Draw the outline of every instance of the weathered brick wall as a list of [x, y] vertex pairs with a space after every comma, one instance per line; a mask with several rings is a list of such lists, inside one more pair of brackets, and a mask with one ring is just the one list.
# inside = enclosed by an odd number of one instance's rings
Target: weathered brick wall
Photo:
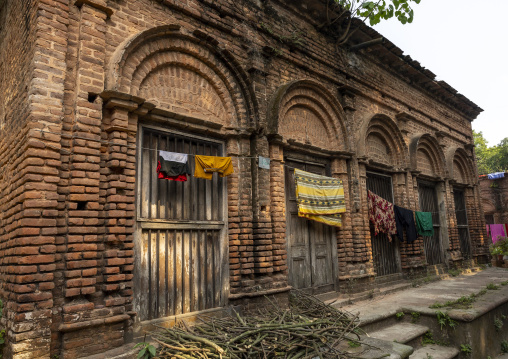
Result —
[[483, 208], [485, 215], [492, 215], [495, 223], [508, 223], [508, 210], [507, 206], [508, 190], [508, 182], [506, 178], [491, 180], [485, 176], [479, 177], [480, 192]]
[[[444, 232], [448, 253], [459, 250], [454, 211], [453, 186], [465, 187], [471, 236], [475, 257], [485, 253], [483, 216], [479, 210], [480, 196], [475, 175], [470, 121], [476, 116], [431, 93], [435, 87], [448, 91], [444, 83], [435, 83], [426, 89], [411, 80], [416, 70], [396, 72], [378, 56], [379, 47], [355, 52], [336, 47], [324, 33], [316, 30], [312, 16], [296, 2], [288, 5], [272, 2], [146, 0], [43, 0], [5, 5], [0, 14], [8, 20], [0, 30], [0, 41], [10, 44], [0, 50], [0, 122], [2, 126], [0, 161], [2, 165], [0, 296], [7, 300], [5, 323], [9, 325], [9, 350], [18, 357], [47, 358], [50, 354], [72, 359], [120, 346], [138, 324], [133, 304], [137, 226], [136, 199], [138, 131], [141, 124], [154, 124], [187, 133], [223, 140], [226, 155], [232, 156], [235, 173], [227, 178], [227, 228], [229, 267], [228, 289], [230, 303], [269, 293], [284, 293], [288, 288], [284, 159], [290, 151], [330, 162], [332, 176], [343, 179], [347, 209], [341, 230], [337, 231], [337, 247], [339, 292], [345, 283], [375, 276], [366, 201], [367, 170], [392, 174], [395, 204], [418, 211], [418, 179], [433, 181], [440, 192], [446, 224]], [[400, 248], [402, 269], [406, 271], [426, 265], [422, 239]], [[257, 155], [271, 158], [270, 170], [258, 168]]]

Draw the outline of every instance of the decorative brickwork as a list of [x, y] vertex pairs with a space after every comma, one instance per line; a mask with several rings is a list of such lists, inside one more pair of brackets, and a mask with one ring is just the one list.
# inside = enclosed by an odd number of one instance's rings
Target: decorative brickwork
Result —
[[[76, 358], [103, 352], [143, 336], [143, 330], [158, 322], [170, 326], [169, 313], [192, 315], [198, 307], [216, 311], [225, 305], [259, 303], [266, 293], [284, 297], [292, 284], [288, 255], [292, 250], [288, 227], [288, 160], [343, 180], [346, 207], [341, 228], [330, 232], [326, 287], [317, 284], [306, 289], [318, 293], [322, 289], [341, 291], [367, 289], [377, 274], [373, 259], [379, 256], [371, 240], [366, 197], [369, 174], [386, 176], [395, 204], [414, 210], [421, 209], [420, 191], [423, 182], [433, 190], [439, 209], [442, 265], [465, 262], [463, 227], [459, 228], [455, 200], [459, 192], [465, 199], [472, 260], [488, 255], [481, 201], [497, 207], [503, 198], [500, 190], [487, 200], [479, 194], [470, 123], [482, 109], [406, 57], [391, 43], [353, 52], [349, 46], [379, 37], [375, 31], [363, 25], [346, 46], [337, 49], [329, 35], [320, 29], [326, 9], [316, 0], [314, 13], [297, 2], [180, 0], [41, 0], [0, 2], [0, 297], [6, 305], [0, 324], [8, 329], [5, 358]], [[156, 178], [147, 152], [162, 149], [205, 154], [213, 149], [232, 158], [234, 172], [221, 187], [216, 180], [176, 185]], [[397, 253], [398, 271], [424, 270], [430, 259], [423, 238], [409, 245], [401, 242]], [[308, 238], [326, 237], [307, 222], [303, 222]], [[147, 131], [160, 133], [166, 144], [142, 136]], [[314, 276], [325, 268], [316, 258], [309, 270]], [[270, 169], [260, 167], [258, 155], [270, 159]]]

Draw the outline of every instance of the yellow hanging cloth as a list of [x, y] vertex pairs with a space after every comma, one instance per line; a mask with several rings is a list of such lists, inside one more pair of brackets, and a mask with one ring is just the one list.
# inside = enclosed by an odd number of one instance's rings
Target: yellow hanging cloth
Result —
[[231, 158], [229, 157], [205, 156], [201, 155], [195, 155], [195, 168], [194, 177], [207, 179], [211, 181], [214, 172], [218, 172], [221, 177], [225, 177], [234, 173], [234, 171]]
[[295, 170], [296, 192], [298, 207], [298, 216], [303, 217], [337, 227], [341, 227], [342, 223], [340, 214], [346, 211], [344, 192], [342, 181], [331, 177], [322, 176], [296, 169]]

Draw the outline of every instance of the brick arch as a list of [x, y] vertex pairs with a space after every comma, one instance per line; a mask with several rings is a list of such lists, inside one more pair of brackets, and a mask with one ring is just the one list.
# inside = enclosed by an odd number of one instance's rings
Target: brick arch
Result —
[[453, 147], [448, 149], [446, 156], [447, 165], [449, 174], [451, 178], [455, 180], [459, 183], [466, 184], [473, 184], [474, 174], [473, 164], [468, 155], [465, 149], [458, 147]]
[[347, 151], [351, 149], [344, 122], [345, 116], [341, 106], [333, 95], [322, 85], [311, 80], [298, 80], [282, 86], [275, 92], [269, 105], [268, 118], [268, 133], [272, 135], [280, 135], [285, 140], [291, 140], [312, 145], [326, 150]]
[[110, 62], [106, 78], [106, 90], [112, 90], [140, 97], [155, 104], [160, 108], [185, 116], [202, 118], [230, 127], [248, 127], [253, 125], [257, 106], [253, 92], [248, 83], [248, 77], [239, 64], [228, 51], [219, 48], [217, 40], [209, 39], [203, 41], [173, 25], [167, 25], [148, 30], [127, 40], [117, 48]]
[[409, 148], [411, 169], [423, 172], [422, 174], [434, 177], [446, 177], [447, 173], [445, 157], [436, 138], [435, 138], [429, 134], [417, 134], [411, 138]]
[[[361, 130], [358, 135], [357, 141], [358, 145], [358, 155], [393, 167], [406, 167], [408, 160], [408, 149], [401, 132], [396, 123], [390, 117], [383, 115], [376, 115], [364, 123]], [[384, 151], [386, 154], [384, 158], [381, 157]]]

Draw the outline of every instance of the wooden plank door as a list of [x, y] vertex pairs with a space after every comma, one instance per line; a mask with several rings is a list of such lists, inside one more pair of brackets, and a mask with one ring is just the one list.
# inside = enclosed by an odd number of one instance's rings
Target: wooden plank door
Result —
[[434, 236], [427, 236], [423, 237], [424, 243], [424, 247], [427, 263], [431, 265], [441, 264], [444, 261], [440, 233], [440, 222], [439, 209], [435, 184], [429, 183], [418, 182], [419, 199], [420, 205], [420, 210], [424, 212], [431, 212], [433, 221], [434, 232]]
[[[400, 260], [399, 241], [397, 237], [394, 238], [390, 241], [387, 234], [381, 233], [374, 235], [373, 225], [370, 223], [371, 241], [374, 265], [377, 276], [382, 276], [399, 273], [401, 270]], [[372, 172], [367, 172], [367, 189], [393, 204], [392, 178], [386, 175]]]
[[335, 227], [298, 217], [298, 209], [296, 199], [296, 189], [294, 177], [294, 168], [300, 169], [322, 175], [326, 175], [326, 164], [313, 164], [297, 161], [286, 160], [285, 177], [286, 199], [286, 238], [288, 247], [289, 281], [293, 287], [307, 290], [313, 293], [322, 293], [336, 290], [335, 281], [338, 264], [337, 259]]
[[454, 195], [455, 211], [458, 231], [461, 250], [462, 256], [466, 259], [472, 259], [472, 253], [470, 241], [468, 221], [467, 214], [465, 196], [464, 190], [460, 189], [454, 188]]
[[[176, 133], [171, 133], [143, 127], [141, 132], [138, 173], [138, 211], [136, 246], [134, 304], [140, 321], [144, 321], [224, 306], [227, 296], [228, 270], [225, 213], [225, 180], [215, 175], [211, 181], [190, 176], [186, 182], [171, 181], [157, 178], [156, 168], [159, 150], [183, 153], [221, 156], [223, 144]], [[194, 169], [194, 157], [188, 156], [192, 174]]]

